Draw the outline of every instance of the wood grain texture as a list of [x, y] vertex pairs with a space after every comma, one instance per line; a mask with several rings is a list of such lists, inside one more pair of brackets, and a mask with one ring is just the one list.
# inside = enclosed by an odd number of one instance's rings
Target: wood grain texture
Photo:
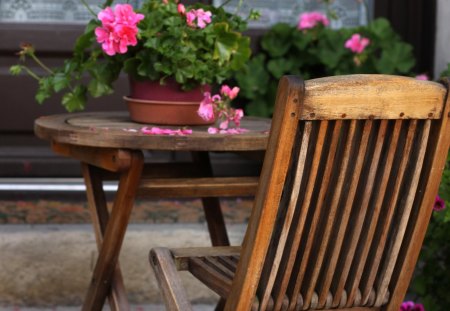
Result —
[[130, 167], [131, 158], [128, 152], [120, 149], [106, 148], [100, 148], [81, 146], [77, 146], [68, 144], [64, 144], [52, 141], [52, 150], [58, 154], [76, 159], [82, 162], [86, 163], [114, 172], [120, 172], [125, 170]]
[[145, 179], [140, 182], [138, 194], [141, 197], [170, 198], [178, 198], [227, 197], [252, 196], [256, 193], [256, 189], [259, 181], [259, 177], [211, 177], [209, 178], [177, 178], [155, 179]]
[[177, 129], [181, 127], [166, 127], [157, 125], [141, 124], [130, 121], [126, 113], [118, 112], [98, 112], [96, 113], [79, 113], [45, 116], [37, 119], [34, 126], [35, 134], [42, 139], [73, 145], [112, 148], [136, 149], [202, 151], [254, 151], [266, 149], [271, 120], [263, 118], [251, 117], [244, 117], [241, 122], [241, 127], [249, 131], [238, 135], [224, 134], [211, 135], [207, 132], [208, 126], [195, 126], [189, 127], [194, 133], [182, 136], [178, 135], [146, 135], [140, 132], [141, 127], [159, 127]]
[[[87, 199], [90, 212], [98, 249], [100, 251], [103, 242], [103, 238], [109, 218], [109, 212], [107, 208], [107, 203], [105, 193], [103, 189], [102, 170], [99, 168], [82, 162], [82, 170], [85, 182], [86, 188]], [[130, 307], [127, 298], [119, 261], [117, 261], [116, 269], [114, 269], [111, 289], [108, 295], [108, 301], [111, 309], [115, 311], [130, 310]]]
[[404, 119], [425, 118], [440, 119], [442, 111], [442, 103], [446, 94], [446, 88], [439, 84], [429, 81], [421, 81], [413, 78], [383, 75], [362, 75], [338, 76], [314, 79], [306, 81], [306, 96], [300, 119], [310, 120], [319, 119], [368, 119], [372, 118], [381, 119]]
[[130, 152], [131, 158], [129, 169], [123, 172], [120, 177], [118, 189], [111, 213], [110, 219], [106, 227], [102, 244], [87, 293], [82, 308], [83, 311], [101, 311], [111, 286], [119, 255], [128, 222], [134, 202], [143, 165], [143, 154], [139, 151]]

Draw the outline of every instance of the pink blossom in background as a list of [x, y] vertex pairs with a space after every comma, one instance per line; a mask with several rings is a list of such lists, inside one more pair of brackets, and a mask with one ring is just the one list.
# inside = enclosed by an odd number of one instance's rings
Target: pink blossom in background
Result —
[[301, 30], [313, 28], [319, 24], [324, 24], [322, 25], [327, 26], [329, 25], [329, 21], [325, 14], [315, 11], [313, 12], [307, 12], [300, 15], [298, 24], [297, 28]]
[[239, 87], [233, 87], [232, 89], [227, 85], [223, 85], [221, 88], [220, 93], [223, 95], [227, 96], [232, 100], [237, 97], [238, 93], [239, 93], [240, 89]]
[[194, 10], [189, 11], [186, 15], [186, 21], [189, 26], [194, 26], [194, 23], [193, 23], [196, 17]]
[[359, 54], [363, 52], [366, 47], [370, 44], [370, 40], [368, 38], [362, 37], [359, 33], [358, 35], [357, 33], [352, 35], [352, 37], [345, 42], [345, 47], [349, 49], [353, 52]]
[[134, 12], [132, 6], [128, 4], [117, 4], [114, 9], [114, 10], [108, 7], [101, 11], [98, 15], [99, 20], [102, 22], [102, 26], [95, 29], [95, 33], [97, 38], [97, 42], [102, 44], [102, 48], [106, 54], [111, 56], [117, 54], [115, 53], [123, 54], [127, 52], [129, 46], [134, 46], [138, 43], [136, 38], [138, 31], [137, 24], [144, 18], [144, 14], [138, 14]]
[[425, 74], [420, 74], [415, 77], [417, 80], [429, 80], [429, 77]]
[[423, 305], [418, 303], [414, 303], [413, 301], [406, 301], [401, 304], [400, 309], [399, 311], [425, 311], [425, 309]]
[[185, 7], [184, 5], [180, 3], [179, 5], [178, 3], [177, 9], [178, 13], [182, 15], [185, 15], [186, 11]]
[[196, 13], [197, 19], [197, 24], [199, 28], [205, 28], [207, 24], [211, 23], [211, 19], [212, 13], [209, 11], [205, 11], [202, 9], [198, 9]]
[[445, 202], [438, 194], [435, 199], [434, 205], [433, 208], [434, 211], [441, 211], [445, 209]]
[[199, 108], [197, 112], [199, 116], [203, 119], [207, 121], [213, 120], [214, 118], [214, 101], [209, 92], [205, 92], [204, 94], [204, 98], [201, 102]]
[[206, 27], [211, 21], [212, 13], [209, 11], [205, 11], [202, 9], [191, 9], [186, 15], [186, 20], [188, 25], [190, 26], [194, 26], [194, 20], [197, 20], [197, 26], [202, 29]]

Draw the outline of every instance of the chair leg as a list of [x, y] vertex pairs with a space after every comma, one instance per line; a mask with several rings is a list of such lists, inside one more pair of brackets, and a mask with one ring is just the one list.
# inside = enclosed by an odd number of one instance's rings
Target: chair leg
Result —
[[192, 307], [189, 301], [185, 290], [182, 284], [172, 256], [168, 248], [155, 248], [150, 251], [149, 258], [150, 263], [155, 273], [167, 310], [172, 311], [192, 311]]

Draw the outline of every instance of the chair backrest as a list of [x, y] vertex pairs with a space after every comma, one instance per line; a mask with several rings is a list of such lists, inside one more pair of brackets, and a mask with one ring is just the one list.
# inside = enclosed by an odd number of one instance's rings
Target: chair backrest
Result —
[[252, 305], [264, 310], [295, 310], [368, 307], [397, 311], [403, 299], [413, 272], [431, 214], [450, 143], [450, 120], [447, 79], [442, 84], [405, 77], [381, 75], [348, 75], [303, 81], [291, 76], [282, 78], [279, 85], [271, 132], [258, 190], [242, 249], [241, 257], [226, 306], [226, 310], [248, 310]]

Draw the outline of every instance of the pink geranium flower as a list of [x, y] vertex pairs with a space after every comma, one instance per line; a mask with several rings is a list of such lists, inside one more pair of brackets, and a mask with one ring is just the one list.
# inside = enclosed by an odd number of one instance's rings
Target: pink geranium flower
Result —
[[223, 85], [221, 88], [220, 92], [222, 95], [229, 96], [227, 97], [231, 99], [229, 100], [233, 100], [238, 94], [240, 90], [240, 88], [238, 87], [233, 87], [232, 89], [227, 85]]
[[320, 24], [327, 26], [329, 25], [329, 21], [327, 17], [323, 14], [315, 11], [316, 12], [307, 12], [300, 15], [298, 25], [298, 29], [303, 30], [313, 28]]
[[370, 44], [370, 40], [368, 38], [362, 37], [359, 33], [358, 35], [357, 33], [352, 35], [352, 37], [345, 42], [345, 47], [355, 53], [359, 54], [363, 52], [366, 47]]
[[202, 29], [206, 27], [211, 21], [212, 13], [209, 11], [205, 11], [202, 9], [191, 9], [186, 15], [186, 20], [188, 25], [194, 27], [194, 21], [197, 20], [197, 26]]
[[229, 107], [229, 102], [236, 97], [239, 91], [238, 87], [231, 88], [227, 85], [223, 85], [220, 91], [222, 95], [217, 94], [213, 96], [208, 92], [204, 92], [204, 98], [201, 103], [197, 112], [199, 116], [205, 120], [210, 121], [216, 116], [219, 121], [219, 128], [212, 127], [208, 129], [208, 133], [213, 134], [221, 133], [234, 134], [242, 133], [243, 131], [229, 128], [230, 123], [234, 123], [238, 129], [239, 128], [241, 119], [244, 115], [243, 109], [234, 109]]
[[434, 211], [441, 211], [445, 209], [445, 202], [438, 194], [435, 199], [434, 205], [433, 208]]
[[179, 3], [177, 7], [177, 10], [179, 14], [184, 15], [186, 14], [186, 9], [184, 5], [180, 3]]
[[214, 118], [214, 108], [213, 104], [214, 102], [209, 92], [205, 92], [204, 94], [204, 98], [200, 103], [200, 105], [198, 111], [198, 115], [203, 119], [207, 121], [213, 120]]
[[102, 44], [102, 48], [106, 54], [111, 56], [117, 54], [115, 53], [123, 54], [127, 52], [129, 46], [134, 46], [138, 43], [136, 38], [138, 31], [137, 24], [144, 18], [144, 14], [138, 14], [134, 12], [132, 6], [128, 4], [117, 4], [114, 9], [114, 10], [108, 7], [98, 13], [98, 17], [102, 24], [102, 26], [95, 29], [95, 33], [97, 38], [97, 42]]
[[423, 305], [419, 303], [415, 303], [412, 301], [406, 301], [401, 304], [400, 309], [399, 311], [425, 311], [425, 309]]

